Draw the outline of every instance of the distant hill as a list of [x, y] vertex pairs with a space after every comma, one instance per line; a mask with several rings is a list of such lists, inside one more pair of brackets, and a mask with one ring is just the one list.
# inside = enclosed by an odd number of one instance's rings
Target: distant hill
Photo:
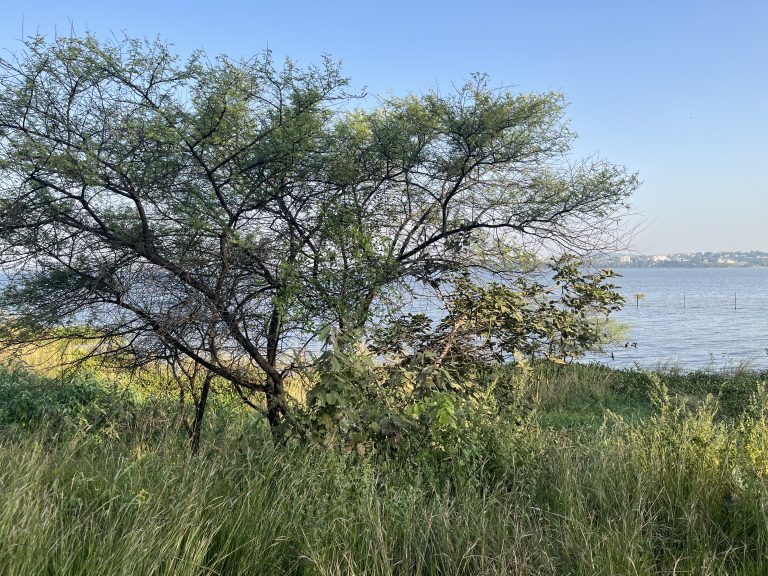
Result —
[[759, 251], [731, 251], [727, 252], [708, 252], [682, 253], [659, 255], [636, 255], [624, 254], [592, 257], [591, 261], [594, 265], [618, 268], [627, 267], [640, 268], [661, 267], [678, 268], [726, 267], [768, 267], [768, 253]]

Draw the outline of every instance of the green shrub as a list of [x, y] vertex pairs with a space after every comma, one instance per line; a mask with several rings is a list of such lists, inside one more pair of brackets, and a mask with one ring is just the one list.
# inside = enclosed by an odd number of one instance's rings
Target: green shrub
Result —
[[74, 374], [68, 377], [56, 379], [39, 375], [23, 367], [0, 367], [0, 427], [16, 426], [22, 428], [33, 428], [44, 423], [58, 428], [73, 424], [90, 427], [100, 427], [111, 424], [116, 420], [124, 420], [127, 414], [133, 411], [133, 398], [127, 390], [119, 391], [98, 380], [95, 376], [86, 372]]

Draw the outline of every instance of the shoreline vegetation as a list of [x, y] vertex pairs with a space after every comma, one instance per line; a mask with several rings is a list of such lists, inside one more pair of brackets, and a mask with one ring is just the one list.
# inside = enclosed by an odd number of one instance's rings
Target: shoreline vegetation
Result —
[[0, 370], [0, 565], [8, 576], [38, 574], [596, 574], [764, 574], [768, 555], [768, 418], [764, 372], [688, 373], [613, 370], [597, 365], [539, 363], [518, 397], [492, 419], [464, 420], [456, 443], [429, 447], [411, 443], [388, 453], [296, 438], [274, 445], [264, 421], [224, 392], [212, 396], [199, 456], [190, 456], [188, 437], [180, 425], [178, 399], [152, 393], [153, 382], [87, 367], [67, 374], [32, 370], [17, 361]]

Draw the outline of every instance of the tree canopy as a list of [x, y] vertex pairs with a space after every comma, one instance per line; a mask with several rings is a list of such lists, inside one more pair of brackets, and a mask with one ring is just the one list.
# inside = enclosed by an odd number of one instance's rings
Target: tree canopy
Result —
[[303, 346], [327, 326], [343, 331], [366, 326], [374, 310], [396, 302], [396, 296], [417, 286], [437, 286], [450, 274], [478, 270], [514, 278], [525, 256], [538, 249], [578, 253], [615, 247], [620, 218], [637, 183], [636, 175], [596, 158], [574, 161], [563, 96], [557, 93], [521, 93], [493, 88], [481, 74], [451, 92], [382, 98], [373, 106], [358, 98], [336, 63], [326, 58], [317, 66], [277, 65], [269, 52], [241, 61], [197, 53], [182, 60], [163, 42], [131, 39], [104, 41], [88, 37], [30, 38], [20, 53], [0, 60], [0, 267], [10, 276], [0, 301], [6, 341], [21, 340], [26, 331], [65, 327], [97, 342], [94, 353], [130, 354], [137, 362], [184, 357], [233, 385], [246, 401], [255, 393], [265, 394], [269, 422], [276, 426], [287, 414], [283, 379], [301, 363]]

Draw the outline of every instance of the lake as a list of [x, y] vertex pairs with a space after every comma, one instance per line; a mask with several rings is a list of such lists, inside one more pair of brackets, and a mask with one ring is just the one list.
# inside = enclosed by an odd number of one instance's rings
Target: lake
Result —
[[[623, 344], [611, 347], [604, 353], [589, 357], [610, 366], [654, 368], [660, 365], [675, 366], [685, 370], [735, 368], [743, 362], [756, 369], [768, 369], [768, 268], [624, 268], [616, 270], [623, 277], [614, 279], [627, 301], [623, 310], [613, 316], [618, 321], [630, 323], [626, 349]], [[638, 301], [635, 294], [643, 294]]]

